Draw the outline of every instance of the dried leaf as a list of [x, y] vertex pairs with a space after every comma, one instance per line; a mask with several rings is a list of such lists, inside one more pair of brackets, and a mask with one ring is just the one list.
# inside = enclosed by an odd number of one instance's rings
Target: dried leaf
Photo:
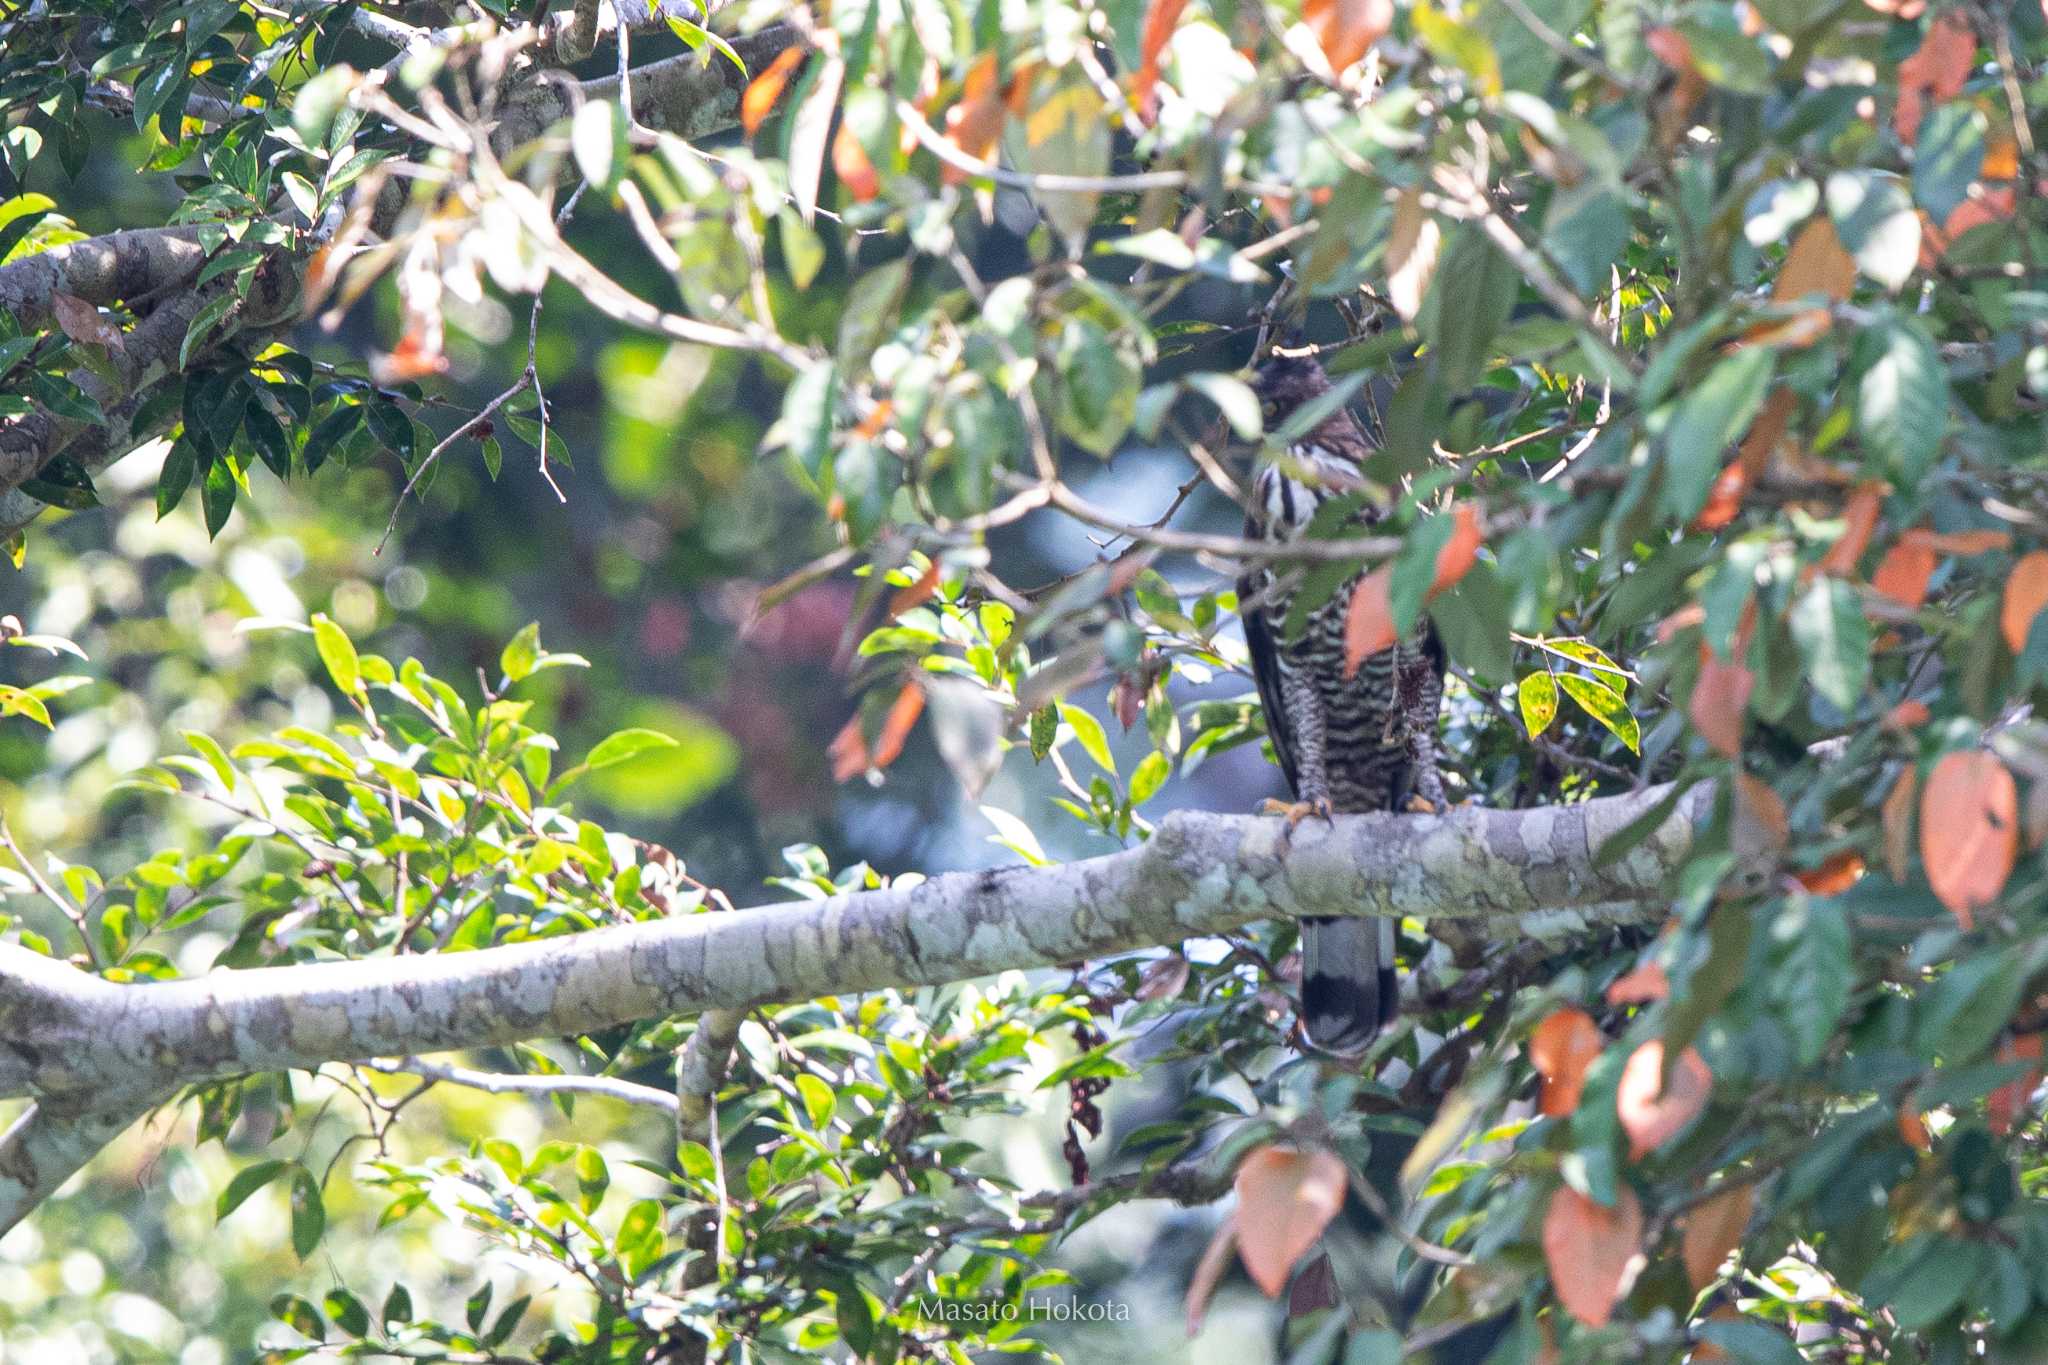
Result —
[[1904, 732], [1916, 728], [1927, 721], [1931, 713], [1923, 701], [1909, 698], [1892, 707], [1880, 721], [1881, 727]]
[[1539, 1111], [1549, 1117], [1563, 1117], [1577, 1110], [1588, 1070], [1604, 1049], [1606, 1039], [1591, 1016], [1578, 1008], [1564, 1007], [1546, 1016], [1531, 1034], [1528, 1051], [1532, 1065], [1541, 1077]]
[[1711, 1092], [1712, 1074], [1696, 1049], [1688, 1047], [1682, 1052], [1667, 1081], [1664, 1075], [1665, 1046], [1661, 1039], [1654, 1039], [1639, 1046], [1626, 1062], [1616, 1095], [1616, 1109], [1623, 1128], [1630, 1138], [1630, 1159], [1638, 1160], [1657, 1149], [1692, 1121], [1703, 1110]]
[[1929, 881], [1936, 895], [1956, 916], [1966, 930], [1973, 927], [1974, 912], [1995, 901], [2012, 870], [2017, 852], [2017, 789], [2011, 774], [1993, 754], [1981, 751], [1958, 751], [1944, 754], [1927, 781], [1920, 803], [1920, 852]]
[[2035, 1032], [2000, 1043], [1995, 1059], [2000, 1063], [2027, 1062], [2032, 1063], [2023, 1075], [1997, 1088], [1987, 1099], [1987, 1125], [1995, 1135], [2006, 1137], [2025, 1116], [2027, 1106], [2042, 1079], [2043, 1036]]
[[1924, 1121], [1911, 1093], [1901, 1099], [1896, 1114], [1896, 1126], [1902, 1141], [1919, 1151], [1932, 1151], [1932, 1140]]
[[1133, 998], [1140, 1001], [1151, 1001], [1176, 998], [1186, 986], [1190, 975], [1190, 963], [1186, 957], [1177, 952], [1167, 954], [1151, 962], [1142, 974]]
[[1643, 1216], [1639, 1200], [1625, 1183], [1618, 1188], [1616, 1206], [1608, 1209], [1568, 1186], [1560, 1186], [1549, 1203], [1542, 1229], [1542, 1244], [1557, 1298], [1566, 1310], [1581, 1323], [1593, 1327], [1604, 1326], [1633, 1279], [1642, 1257]]
[[1736, 772], [1734, 780], [1734, 824], [1731, 833], [1731, 846], [1745, 863], [1759, 864], [1774, 863], [1789, 842], [1788, 814], [1782, 799], [1768, 783], [1747, 772]]
[[104, 346], [111, 350], [121, 350], [124, 333], [91, 302], [60, 291], [51, 293], [50, 302], [52, 313], [62, 331], [73, 340], [85, 344]]
[[2034, 622], [2043, 609], [2048, 607], [2048, 551], [2036, 550], [2023, 557], [2015, 566], [2005, 585], [2000, 620], [2002, 632], [2009, 647], [2015, 655], [2023, 653]]
[[1301, 1151], [1266, 1145], [1247, 1156], [1234, 1177], [1239, 1204], [1234, 1215], [1239, 1253], [1252, 1278], [1269, 1297], [1277, 1298], [1285, 1287], [1288, 1276], [1341, 1208], [1349, 1178], [1342, 1159], [1325, 1150]]
[[861, 142], [848, 125], [842, 121], [833, 138], [831, 152], [834, 174], [856, 202], [865, 203], [873, 200], [881, 194], [879, 177]]
[[861, 726], [861, 718], [857, 712], [841, 729], [830, 743], [827, 751], [832, 763], [832, 772], [835, 782], [842, 783], [866, 771], [870, 765], [868, 750]]
[[1718, 1278], [1718, 1272], [1731, 1252], [1739, 1246], [1754, 1207], [1754, 1186], [1743, 1184], [1724, 1189], [1686, 1213], [1683, 1218], [1682, 1253], [1690, 1285], [1697, 1292]]
[[1394, 645], [1398, 638], [1391, 613], [1390, 592], [1392, 571], [1390, 566], [1383, 566], [1366, 575], [1355, 584], [1346, 610], [1344, 644], [1344, 675], [1347, 680], [1354, 676], [1365, 659]]
[[747, 135], [752, 136], [769, 115], [785, 89], [791, 76], [804, 58], [806, 50], [800, 46], [792, 46], [785, 49], [749, 83], [742, 96], [740, 108], [742, 126]]

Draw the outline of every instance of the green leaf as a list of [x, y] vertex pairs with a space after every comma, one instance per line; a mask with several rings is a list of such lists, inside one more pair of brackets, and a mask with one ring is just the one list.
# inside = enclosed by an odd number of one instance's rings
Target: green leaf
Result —
[[413, 1306], [409, 1290], [402, 1284], [394, 1284], [386, 1298], [380, 1314], [380, 1321], [387, 1331], [393, 1326], [412, 1322]]
[[1540, 671], [1523, 678], [1518, 685], [1517, 700], [1526, 729], [1531, 738], [1539, 736], [1546, 731], [1556, 716], [1559, 704], [1555, 678], [1547, 671]]
[[1660, 495], [1660, 507], [1675, 520], [1688, 523], [1699, 513], [1723, 463], [1727, 447], [1740, 438], [1753, 421], [1767, 394], [1775, 358], [1768, 347], [1749, 345], [1718, 361], [1705, 377], [1672, 406], [1663, 434], [1666, 455], [1665, 474]]
[[288, 1170], [297, 1168], [295, 1162], [273, 1159], [256, 1163], [241, 1170], [233, 1177], [216, 1201], [216, 1219], [224, 1219], [257, 1191]]
[[517, 683], [531, 674], [542, 655], [539, 639], [539, 627], [537, 622], [530, 622], [517, 633], [501, 652], [501, 670], [508, 683]]
[[295, 1165], [292, 1180], [290, 1203], [291, 1211], [291, 1234], [294, 1250], [303, 1262], [317, 1247], [324, 1234], [326, 1223], [324, 1200], [318, 1181], [311, 1171]]
[[367, 1310], [356, 1296], [344, 1288], [336, 1288], [328, 1292], [324, 1299], [324, 1305], [330, 1318], [339, 1329], [359, 1338], [368, 1334], [370, 1327], [370, 1320]]
[[1742, 1362], [1746, 1365], [1801, 1365], [1803, 1358], [1790, 1339], [1777, 1329], [1760, 1321], [1704, 1321], [1698, 1328], [1701, 1339], [1720, 1347], [1729, 1359]]
[[839, 387], [837, 367], [831, 362], [820, 362], [802, 371], [787, 388], [775, 434], [820, 492], [826, 488], [825, 463], [830, 451]]
[[1855, 421], [1861, 440], [1905, 484], [1918, 484], [1939, 456], [1948, 428], [1949, 396], [1947, 376], [1932, 338], [1915, 318], [1893, 317], [1886, 327], [1866, 333], [1862, 348], [1875, 350], [1858, 383]]
[[43, 701], [28, 690], [0, 683], [0, 717], [19, 714], [24, 715], [50, 729], [54, 728], [52, 719]]
[[1640, 753], [1640, 734], [1638, 722], [1631, 712], [1622, 693], [1603, 682], [1574, 673], [1555, 674], [1558, 685], [1591, 716], [1623, 742], [1632, 753]]
[[795, 1081], [811, 1128], [821, 1132], [828, 1127], [836, 1108], [837, 1098], [831, 1087], [808, 1071], [796, 1074]]
[[188, 369], [194, 352], [241, 301], [240, 295], [231, 290], [225, 290], [208, 301], [191, 320], [180, 346], [178, 362], [179, 370]]
[[219, 454], [207, 465], [202, 479], [201, 496], [204, 521], [210, 538], [217, 537], [233, 510], [237, 487], [232, 466], [225, 455]]
[[1855, 590], [1838, 578], [1822, 575], [1795, 601], [1789, 616], [1789, 625], [1814, 690], [1846, 715], [1853, 715], [1868, 678], [1871, 644], [1868, 623]]
[[96, 426], [106, 426], [107, 420], [99, 404], [75, 383], [64, 377], [39, 371], [29, 375], [27, 386], [35, 400], [56, 416]]
[[1916, 1000], [1915, 1050], [1925, 1059], [1940, 1059], [1948, 1068], [1971, 1061], [1983, 1053], [2011, 1017], [2025, 983], [2025, 958], [2015, 950], [1987, 951], [1960, 960]]
[[818, 234], [792, 209], [785, 209], [776, 216], [784, 264], [792, 282], [799, 291], [809, 290], [827, 258], [825, 248]]
[[586, 1214], [595, 1211], [602, 1202], [611, 1182], [608, 1166], [602, 1153], [593, 1146], [584, 1145], [577, 1148], [573, 1166], [578, 1182], [581, 1207]]
[[572, 152], [584, 178], [594, 187], [608, 194], [623, 174], [631, 154], [623, 108], [614, 100], [590, 100], [576, 112], [571, 125], [570, 142]]
[[1921, 234], [1920, 221], [1905, 183], [1898, 176], [1873, 169], [1835, 171], [1825, 182], [1825, 201], [1841, 240], [1862, 273], [1895, 293], [1903, 286], [1917, 265]]
[[1946, 222], [1951, 212], [1966, 199], [1970, 184], [1977, 178], [1985, 156], [1988, 127], [1987, 115], [1973, 103], [1958, 100], [1937, 106], [1923, 118], [1914, 149], [1912, 183], [1914, 201], [1938, 224]]
[[1171, 763], [1165, 754], [1155, 749], [1145, 755], [1136, 767], [1129, 781], [1129, 800], [1133, 807], [1140, 805], [1152, 797], [1165, 783], [1171, 772]]
[[1479, 680], [1496, 684], [1507, 680], [1512, 674], [1512, 648], [1509, 630], [1507, 593], [1494, 566], [1484, 560], [1475, 562], [1459, 582], [1429, 602], [1427, 610], [1452, 658], [1466, 666]]
[[1060, 717], [1068, 726], [1074, 738], [1093, 761], [1111, 776], [1115, 776], [1117, 771], [1104, 728], [1099, 720], [1084, 708], [1058, 701], [1057, 706]]
[[98, 498], [89, 474], [74, 458], [60, 455], [47, 461], [35, 475], [19, 484], [21, 491], [47, 504], [71, 510], [81, 510], [98, 505]]
[[663, 1253], [665, 1241], [662, 1225], [662, 1205], [654, 1199], [644, 1199], [631, 1206], [622, 1220], [615, 1242], [616, 1253], [628, 1276], [637, 1279]]
[[270, 1314], [301, 1335], [316, 1341], [325, 1340], [326, 1325], [317, 1309], [311, 1302], [297, 1295], [281, 1294], [271, 1300], [269, 1307]]
[[1778, 956], [1774, 972], [1776, 1016], [1793, 1036], [1800, 1066], [1811, 1066], [1821, 1055], [1846, 1007], [1854, 977], [1848, 919], [1841, 909], [1827, 901], [1798, 896], [1787, 899], [1768, 932]]
[[1263, 432], [1263, 420], [1258, 399], [1249, 386], [1232, 376], [1213, 372], [1197, 372], [1185, 376], [1183, 382], [1215, 404], [1238, 436], [1246, 440], [1257, 440]]
[[677, 747], [678, 741], [670, 735], [650, 729], [634, 727], [620, 730], [609, 735], [590, 750], [582, 766], [589, 771], [596, 771], [627, 762], [651, 750]]
[[362, 689], [359, 659], [354, 645], [344, 630], [323, 613], [316, 613], [312, 618], [316, 647], [336, 687], [347, 696], [357, 696]]

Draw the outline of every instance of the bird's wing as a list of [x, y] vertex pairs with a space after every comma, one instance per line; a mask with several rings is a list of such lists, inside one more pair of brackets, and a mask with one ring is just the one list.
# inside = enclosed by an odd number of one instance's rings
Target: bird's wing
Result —
[[[1268, 734], [1291, 793], [1298, 792], [1297, 767], [1291, 730], [1291, 719], [1284, 702], [1277, 640], [1264, 603], [1240, 609], [1253, 674], [1261, 702]], [[1248, 602], [1261, 588], [1260, 575], [1246, 575], [1237, 581], [1240, 604]], [[1248, 520], [1246, 536], [1259, 534], [1259, 528]]]

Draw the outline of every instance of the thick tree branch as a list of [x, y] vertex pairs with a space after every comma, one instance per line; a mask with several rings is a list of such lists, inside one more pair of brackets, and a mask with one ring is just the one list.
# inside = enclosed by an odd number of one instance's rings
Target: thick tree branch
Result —
[[1371, 815], [1301, 825], [1290, 844], [1275, 818], [1179, 812], [1143, 847], [1066, 865], [946, 875], [912, 886], [615, 928], [477, 952], [224, 972], [172, 983], [112, 984], [25, 949], [0, 946], [0, 1096], [28, 1095], [72, 1108], [109, 1104], [206, 1078], [582, 1033], [648, 1018], [905, 985], [934, 984], [1130, 951], [1288, 915], [1372, 914], [1484, 920], [1493, 935], [1567, 936], [1593, 922], [1642, 917], [1685, 850], [1711, 789], [1696, 786], [1655, 833], [1613, 865], [1596, 869], [1592, 853], [1612, 833], [1668, 795], [1668, 787], [1571, 806], [1508, 811], [1465, 808], [1445, 817]]

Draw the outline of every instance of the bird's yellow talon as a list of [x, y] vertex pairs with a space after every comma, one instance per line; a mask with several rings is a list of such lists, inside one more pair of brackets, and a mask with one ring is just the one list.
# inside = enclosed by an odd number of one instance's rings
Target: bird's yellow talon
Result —
[[1301, 822], [1313, 816], [1319, 817], [1328, 822], [1333, 819], [1334, 811], [1331, 802], [1326, 798], [1316, 801], [1286, 802], [1270, 797], [1262, 804], [1262, 813], [1284, 816], [1290, 836]]

